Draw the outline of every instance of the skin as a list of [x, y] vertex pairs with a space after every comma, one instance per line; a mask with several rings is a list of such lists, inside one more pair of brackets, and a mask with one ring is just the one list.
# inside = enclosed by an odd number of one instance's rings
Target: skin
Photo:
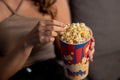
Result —
[[[58, 13], [55, 19], [56, 20], [52, 20], [50, 16], [48, 15], [43, 16], [42, 14], [38, 12], [38, 7], [34, 6], [32, 2], [28, 0], [24, 0], [21, 7], [20, 8], [17, 13], [24, 16], [29, 17], [37, 18], [41, 18], [48, 19], [44, 21], [40, 21], [40, 23], [27, 35], [19, 40], [12, 50], [9, 53], [9, 55], [0, 58], [0, 80], [6, 80], [10, 78], [12, 76], [18, 71], [23, 68], [28, 59], [31, 52], [34, 46], [34, 45], [38, 44], [42, 44], [48, 42], [53, 42], [58, 34], [58, 32], [65, 31], [64, 27], [66, 25], [64, 24], [70, 23], [70, 17], [68, 5], [66, 0], [59, 0], [52, 6], [55, 6], [56, 5], [58, 9]], [[7, 18], [7, 17], [11, 15], [11, 12], [6, 7], [2, 1], [0, 1], [0, 21], [2, 21]], [[4, 0], [15, 10], [20, 1], [21, 0]], [[92, 56], [94, 52], [94, 43], [93, 43], [89, 52], [90, 52], [90, 59], [92, 60], [93, 57]], [[47, 34], [43, 33], [47, 30], [48, 30], [48, 32]], [[41, 29], [41, 25], [43, 27], [44, 25], [44, 30], [42, 27]], [[46, 28], [46, 26], [48, 26], [51, 28]], [[63, 17], [64, 15], [65, 17], [65, 18]], [[60, 6], [57, 6], [58, 5]]]
[[95, 41], [93, 36], [90, 48], [88, 54], [89, 52], [89, 58], [92, 63], [93, 61], [93, 57], [95, 50], [94, 46], [95, 48]]

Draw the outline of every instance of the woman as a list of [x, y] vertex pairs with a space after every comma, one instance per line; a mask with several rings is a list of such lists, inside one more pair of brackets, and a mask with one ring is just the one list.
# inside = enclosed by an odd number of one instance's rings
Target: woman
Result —
[[[10, 47], [11, 49], [6, 53], [8, 54], [4, 54], [4, 57], [0, 57], [0, 80], [6, 80], [13, 76], [14, 74], [24, 67], [30, 65], [38, 60], [41, 61], [50, 59], [55, 58], [55, 55], [53, 51], [53, 46], [51, 42], [55, 41], [54, 40], [54, 37], [57, 36], [57, 32], [65, 31], [64, 30], [64, 25], [62, 22], [66, 23], [70, 23], [69, 13], [66, 1], [62, 0], [58, 1], [52, 0], [1, 0], [0, 3], [0, 9], [2, 13], [0, 15], [0, 22], [1, 20], [0, 27], [2, 27], [7, 33], [5, 34], [9, 34], [11, 41], [9, 40], [11, 44], [10, 43]], [[63, 14], [61, 15], [61, 8], [59, 6], [55, 7], [53, 7], [59, 4], [64, 6], [66, 10], [64, 11], [66, 12], [62, 12]], [[63, 22], [53, 21], [53, 19], [55, 19], [61, 21]], [[65, 19], [62, 17], [63, 15], [67, 17]], [[31, 58], [29, 58], [30, 54], [33, 55]], [[39, 50], [38, 49], [38, 48], [42, 50], [41, 51]], [[56, 16], [56, 12], [58, 13]], [[43, 46], [41, 49], [41, 45]], [[47, 47], [51, 47], [50, 49]], [[57, 12], [56, 10], [57, 7]], [[38, 57], [35, 56], [37, 55]], [[45, 47], [45, 51], [44, 49]]]
[[[3, 44], [5, 47], [5, 49], [8, 48], [7, 50], [1, 51], [0, 50], [2, 57], [0, 57], [0, 80], [8, 80], [6, 79], [15, 80], [46, 80], [50, 79], [55, 80], [61, 80], [65, 79], [63, 74], [63, 70], [59, 64], [55, 61], [55, 56], [54, 51], [53, 44], [52, 44], [59, 32], [65, 31], [64, 28], [65, 24], [63, 23], [70, 23], [70, 16], [68, 7], [67, 2], [66, 0], [0, 0], [0, 8], [1, 12], [0, 17], [0, 21], [1, 32], [3, 31], [2, 35], [6, 35], [5, 38], [9, 38], [9, 41], [8, 39], [3, 40], [3, 42], [1, 41], [2, 44], [6, 40], [7, 44], [7, 47]], [[61, 22], [58, 21], [63, 21]]]

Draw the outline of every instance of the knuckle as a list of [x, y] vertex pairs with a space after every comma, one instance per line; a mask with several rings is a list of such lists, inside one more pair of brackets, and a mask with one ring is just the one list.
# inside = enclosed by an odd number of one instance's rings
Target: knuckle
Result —
[[54, 28], [54, 26], [52, 26], [51, 25], [50, 30], [53, 30]]
[[46, 34], [47, 36], [51, 36], [52, 35], [52, 31], [47, 31]]
[[45, 26], [46, 25], [44, 21], [42, 22], [40, 22], [40, 26]]
[[47, 23], [47, 25], [50, 25], [54, 23], [54, 21], [52, 20], [48, 20]]
[[42, 37], [39, 37], [39, 41], [41, 44], [44, 40], [44, 36], [40, 36]]
[[41, 27], [39, 25], [38, 27], [38, 31], [41, 31]]
[[50, 20], [54, 23], [56, 23], [56, 20]]
[[47, 26], [46, 29], [49, 30], [53, 30], [53, 26]]

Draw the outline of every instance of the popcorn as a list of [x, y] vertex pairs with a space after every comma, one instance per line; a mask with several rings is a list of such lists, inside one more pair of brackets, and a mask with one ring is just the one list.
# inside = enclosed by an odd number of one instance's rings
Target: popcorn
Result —
[[65, 63], [64, 67], [65, 71], [65, 75], [72, 80], [81, 80], [85, 78], [88, 74], [89, 64], [89, 56], [88, 58], [89, 53], [88, 52], [91, 44], [92, 32], [90, 28], [85, 25], [85, 23], [73, 23], [71, 24], [67, 24], [65, 28], [66, 30], [65, 32], [61, 32], [60, 35], [61, 50], [63, 58]]
[[91, 29], [86, 26], [85, 23], [73, 23], [71, 24], [67, 24], [65, 28], [66, 28], [66, 32], [62, 32], [60, 35], [60, 39], [64, 42], [71, 44], [80, 44], [88, 40], [92, 37], [91, 30]]

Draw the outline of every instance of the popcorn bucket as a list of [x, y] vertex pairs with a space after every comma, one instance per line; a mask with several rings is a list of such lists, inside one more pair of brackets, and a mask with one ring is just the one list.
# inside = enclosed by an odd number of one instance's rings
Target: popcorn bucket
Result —
[[81, 80], [85, 78], [88, 74], [89, 66], [89, 58], [88, 53], [89, 55], [88, 51], [91, 44], [91, 39], [89, 39], [89, 40], [80, 44], [69, 44], [65, 42], [60, 40], [61, 46], [61, 53], [65, 64], [64, 68], [66, 77], [67, 77], [72, 80]]

